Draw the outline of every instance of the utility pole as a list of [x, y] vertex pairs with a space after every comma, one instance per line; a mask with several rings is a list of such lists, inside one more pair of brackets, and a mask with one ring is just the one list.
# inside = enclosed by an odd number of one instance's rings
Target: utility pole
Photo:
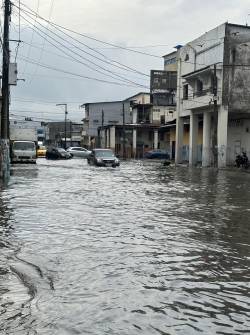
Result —
[[123, 159], [126, 159], [125, 144], [125, 107], [123, 102], [122, 108], [123, 124]]
[[213, 109], [213, 114], [214, 122], [212, 142], [212, 149], [213, 153], [214, 167], [217, 167], [218, 165], [218, 151], [217, 136], [218, 118], [218, 114], [217, 95], [217, 81], [216, 64], [214, 64], [213, 83], [213, 98], [214, 102]]
[[70, 121], [70, 146], [72, 146], [72, 121]]
[[[103, 130], [104, 124], [104, 111], [102, 108], [101, 121], [101, 126], [102, 136], [99, 136], [99, 145], [101, 149], [102, 146], [102, 144], [103, 132], [105, 136], [107, 134], [105, 133], [107, 132], [104, 133], [104, 128]], [[104, 149], [106, 146], [106, 137], [105, 138], [104, 145]]]
[[10, 61], [9, 42], [9, 27], [11, 12], [11, 7], [10, 0], [5, 0], [4, 19], [3, 45], [2, 78], [2, 100], [1, 123], [1, 149], [0, 147], [2, 158], [3, 156], [2, 163], [0, 169], [1, 177], [4, 179], [8, 179], [9, 175], [9, 65]]
[[2, 103], [1, 126], [1, 138], [4, 139], [8, 139], [8, 132], [9, 124], [8, 120], [9, 112], [9, 65], [10, 61], [9, 44], [9, 24], [10, 20], [11, 10], [10, 0], [5, 0], [4, 21], [3, 45], [3, 57], [2, 80]]
[[56, 106], [64, 106], [65, 108], [65, 113], [64, 128], [64, 149], [66, 150], [67, 145], [66, 144], [67, 128], [67, 113], [68, 115], [67, 107], [67, 103], [64, 103], [60, 104], [56, 104]]

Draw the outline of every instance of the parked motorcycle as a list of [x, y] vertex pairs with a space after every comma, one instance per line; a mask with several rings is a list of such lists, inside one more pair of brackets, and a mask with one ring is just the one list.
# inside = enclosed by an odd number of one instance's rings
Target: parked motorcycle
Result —
[[249, 161], [247, 156], [245, 152], [243, 152], [241, 156], [239, 153], [236, 157], [235, 162], [237, 167], [239, 168], [241, 167], [247, 169], [249, 166]]

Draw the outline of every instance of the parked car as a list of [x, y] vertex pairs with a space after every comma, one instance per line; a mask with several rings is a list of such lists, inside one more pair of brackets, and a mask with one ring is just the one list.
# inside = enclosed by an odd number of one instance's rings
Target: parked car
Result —
[[48, 148], [46, 152], [46, 158], [49, 159], [57, 160], [58, 159], [71, 159], [72, 157], [72, 155], [68, 152], [62, 148], [58, 148], [52, 147], [53, 148]]
[[109, 167], [107, 166], [116, 167], [120, 165], [120, 162], [118, 158], [116, 157], [111, 149], [93, 149], [91, 153], [87, 158], [88, 164], [99, 166], [102, 166]]
[[68, 152], [74, 157], [78, 157], [87, 158], [90, 154], [92, 152], [82, 147], [70, 147], [67, 149], [67, 153]]
[[39, 146], [37, 150], [37, 157], [46, 157], [46, 152], [47, 150], [45, 146]]
[[170, 159], [170, 156], [168, 152], [164, 150], [157, 149], [155, 150], [151, 150], [147, 152], [144, 154], [144, 158], [151, 159]]

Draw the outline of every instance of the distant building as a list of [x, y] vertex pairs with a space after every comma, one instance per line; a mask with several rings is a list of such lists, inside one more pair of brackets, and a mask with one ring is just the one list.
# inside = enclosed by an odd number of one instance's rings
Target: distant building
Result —
[[[99, 145], [99, 141], [100, 137], [98, 130], [101, 127], [113, 125], [121, 125], [124, 123], [132, 123], [132, 115], [130, 105], [134, 97], [129, 98], [124, 100], [116, 101], [104, 102], [86, 103], [81, 106], [85, 108], [85, 117], [83, 120], [84, 123], [83, 128], [83, 138], [84, 144], [90, 147], [95, 147]], [[142, 95], [144, 93], [139, 93]]]
[[164, 62], [164, 70], [167, 71], [172, 72], [170, 71], [176, 72], [177, 70], [177, 51], [175, 51], [170, 53], [169, 53], [163, 56]]
[[[150, 93], [140, 93], [129, 98], [130, 102], [130, 107], [132, 119], [130, 123], [126, 122], [125, 124], [114, 124], [103, 126], [99, 128], [100, 142], [101, 147], [107, 148], [111, 148], [120, 156], [130, 158], [143, 158], [145, 151], [159, 148], [171, 151], [171, 127], [175, 128], [175, 106], [155, 106], [150, 102], [151, 98]], [[174, 137], [173, 146], [175, 149], [175, 139]], [[166, 126], [169, 122], [171, 126]]]
[[82, 144], [82, 138], [83, 124], [81, 123], [76, 123], [68, 120], [66, 123], [66, 135], [65, 132], [65, 123], [64, 121], [58, 122], [48, 122], [46, 125], [47, 129], [46, 136], [46, 142], [47, 144], [51, 144], [57, 146], [64, 147], [65, 139], [65, 135], [66, 137], [66, 147], [75, 146], [81, 146]]

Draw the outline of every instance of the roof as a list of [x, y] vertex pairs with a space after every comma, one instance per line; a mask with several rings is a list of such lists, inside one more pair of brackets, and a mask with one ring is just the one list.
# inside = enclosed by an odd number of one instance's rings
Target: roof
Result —
[[100, 101], [94, 102], [92, 102], [88, 103], [88, 102], [81, 105], [81, 107], [88, 105], [98, 104], [117, 103], [122, 103], [130, 101], [131, 99], [139, 95], [146, 94], [146, 95], [150, 95], [150, 93], [148, 92], [140, 92], [123, 100], [108, 101], [104, 101], [98, 102]]
[[177, 51], [173, 51], [173, 52], [166, 54], [162, 56], [164, 58], [168, 56], [173, 56], [171, 55], [177, 54]]
[[80, 106], [82, 107], [88, 105], [100, 104], [104, 104], [117, 103], [122, 103], [126, 100], [118, 100], [114, 101], [103, 101], [99, 102], [99, 101], [97, 102], [85, 103]]
[[140, 92], [136, 94], [130, 97], [129, 97], [123, 101], [128, 101], [132, 99], [137, 96], [142, 95], [146, 94], [144, 95], [150, 95], [150, 92]]
[[250, 26], [246, 25], [243, 25], [231, 23], [226, 22], [226, 25], [231, 26], [243, 28], [250, 29]]
[[184, 78], [195, 75], [197, 74], [211, 69], [211, 66], [207, 66], [205, 67], [192, 72], [186, 74], [181, 77]]

